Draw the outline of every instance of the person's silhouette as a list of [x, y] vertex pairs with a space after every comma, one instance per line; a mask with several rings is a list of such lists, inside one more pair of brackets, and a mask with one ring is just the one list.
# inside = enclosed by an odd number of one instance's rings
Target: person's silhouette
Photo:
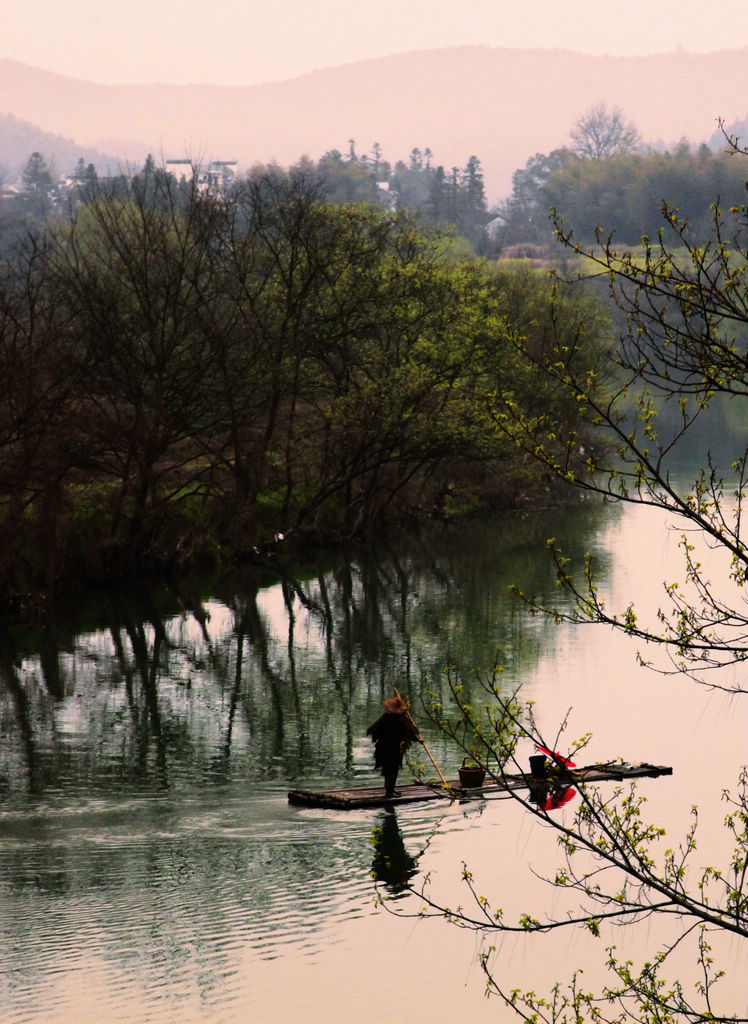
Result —
[[417, 729], [408, 712], [408, 707], [405, 701], [398, 696], [386, 698], [383, 702], [384, 713], [367, 730], [367, 735], [371, 736], [374, 743], [374, 757], [375, 765], [384, 777], [386, 798], [395, 797], [395, 784], [405, 751], [412, 741], [423, 742]]
[[405, 848], [403, 837], [398, 825], [396, 814], [393, 808], [387, 808], [382, 814], [380, 822], [372, 831], [372, 843], [375, 852], [372, 864], [372, 875], [377, 881], [382, 882], [392, 893], [398, 893], [407, 888], [409, 880], [417, 873], [417, 858], [410, 855]]

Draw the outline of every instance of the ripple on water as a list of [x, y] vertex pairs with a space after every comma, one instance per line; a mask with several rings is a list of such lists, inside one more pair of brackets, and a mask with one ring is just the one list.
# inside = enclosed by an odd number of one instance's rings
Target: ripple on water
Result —
[[[371, 831], [382, 819], [381, 813], [299, 810], [274, 793], [249, 802], [244, 796], [228, 793], [220, 803], [198, 794], [179, 798], [81, 801], [75, 805], [4, 813], [1, 823], [5, 840], [0, 851], [0, 977], [7, 1024], [35, 1021], [139, 1020], [202, 1019], [218, 988], [224, 993], [247, 983], [237, 979], [238, 965], [251, 957], [270, 962], [291, 954], [314, 962], [341, 941], [342, 923], [374, 913]], [[432, 810], [414, 808], [396, 818], [406, 847], [417, 855], [438, 819]], [[452, 810], [449, 828], [465, 828], [462, 811]]]

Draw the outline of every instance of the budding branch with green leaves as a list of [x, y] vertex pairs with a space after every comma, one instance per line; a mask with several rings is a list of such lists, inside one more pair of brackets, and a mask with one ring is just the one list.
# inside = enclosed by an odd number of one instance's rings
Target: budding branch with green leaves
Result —
[[[723, 793], [727, 809], [723, 824], [734, 846], [726, 868], [692, 866], [697, 844], [698, 810], [692, 807], [692, 821], [681, 842], [665, 848], [665, 829], [644, 820], [645, 800], [634, 783], [618, 785], [608, 794], [570, 774], [561, 755], [553, 755], [548, 773], [549, 787], [574, 785], [581, 800], [572, 821], [567, 824], [521, 789], [506, 784], [506, 794], [555, 831], [563, 860], [553, 876], [545, 879], [552, 886], [573, 893], [579, 901], [578, 911], [542, 917], [523, 911], [513, 922], [483, 894], [466, 862], [461, 865], [461, 877], [470, 901], [466, 906], [447, 907], [435, 892], [431, 875], [407, 886], [417, 906], [409, 910], [400, 902], [391, 910], [399, 916], [442, 917], [455, 926], [479, 932], [490, 940], [491, 935], [543, 933], [581, 927], [600, 938], [602, 924], [637, 924], [655, 915], [673, 921], [676, 933], [639, 969], [618, 957], [614, 946], [606, 947], [606, 965], [614, 979], [597, 994], [579, 989], [576, 974], [566, 991], [557, 984], [551, 1000], [508, 988], [496, 977], [492, 945], [480, 955], [489, 990], [501, 996], [523, 1019], [553, 1022], [595, 1020], [621, 1023], [631, 1020], [744, 1020], [748, 1018], [721, 1016], [713, 1009], [715, 986], [723, 973], [712, 963], [710, 937], [717, 932], [748, 939], [748, 771], [742, 769], [736, 794]], [[568, 726], [568, 714], [550, 743], [539, 733], [531, 702], [521, 703], [518, 691], [507, 696], [503, 688], [503, 668], [498, 664], [488, 676], [475, 671], [469, 685], [459, 681], [450, 667], [444, 670], [449, 694], [446, 703], [433, 692], [424, 708], [428, 717], [499, 784], [505, 784], [524, 771], [518, 759], [518, 746], [523, 743], [553, 751]], [[667, 961], [693, 936], [702, 977], [696, 1000], [677, 983], [668, 985], [661, 976]], [[569, 753], [574, 757], [589, 744], [589, 734], [569, 744]], [[603, 1008], [612, 1004], [622, 1007], [612, 1015]]]
[[[664, 581], [665, 604], [646, 625], [631, 601], [620, 611], [609, 611], [590, 555], [578, 571], [553, 538], [548, 543], [559, 587], [572, 599], [572, 611], [558, 610], [515, 588], [515, 595], [556, 621], [606, 624], [671, 654], [671, 670], [736, 696], [748, 689], [736, 669], [748, 658], [748, 622], [744, 591], [748, 570], [748, 549], [743, 536], [748, 450], [741, 441], [724, 470], [708, 451], [690, 483], [683, 485], [676, 458], [685, 447], [692, 456], [694, 427], [707, 421], [720, 400], [748, 398], [748, 205], [722, 210], [718, 200], [711, 205], [712, 238], [698, 240], [675, 208], [663, 203], [663, 227], [656, 241], [643, 237], [640, 252], [617, 251], [612, 236], [598, 230], [596, 244], [584, 248], [555, 211], [556, 238], [576, 257], [579, 273], [549, 295], [551, 329], [543, 346], [509, 319], [503, 326], [529, 381], [536, 380], [545, 401], [535, 409], [520, 408], [512, 388], [498, 382], [488, 401], [494, 427], [553, 479], [611, 503], [629, 503], [661, 509], [679, 521], [685, 574], [682, 582]], [[748, 1016], [718, 1010], [719, 982], [724, 974], [711, 950], [715, 936], [726, 936], [743, 945], [748, 938], [748, 768], [741, 766], [734, 792], [724, 790], [726, 857], [722, 865], [696, 866], [698, 812], [695, 806], [681, 840], [666, 847], [664, 829], [645, 820], [645, 800], [633, 783], [606, 796], [597, 787], [574, 781], [581, 797], [572, 821], [557, 818], [514, 787], [506, 792], [556, 832], [563, 862], [547, 883], [574, 894], [579, 909], [544, 917], [524, 911], [512, 922], [483, 894], [466, 863], [460, 873], [471, 903], [450, 909], [434, 894], [430, 877], [412, 891], [417, 916], [438, 916], [484, 935], [557, 931], [580, 926], [599, 937], [603, 923], [636, 924], [655, 918], [670, 927], [669, 937], [638, 967], [608, 944], [605, 959], [611, 981], [596, 992], [582, 985], [580, 970], [545, 996], [507, 986], [498, 976], [493, 945], [480, 954], [488, 985], [523, 1020], [553, 1024], [588, 1021], [622, 1022], [747, 1021]], [[500, 783], [514, 764], [521, 739], [552, 750], [540, 734], [530, 706], [504, 691], [501, 667], [463, 684], [448, 671], [447, 706], [434, 695], [429, 711], [433, 721]], [[589, 347], [584, 323], [562, 330], [564, 289], [602, 284], [608, 286], [620, 332], [606, 352]], [[691, 941], [700, 975], [692, 988], [664, 979], [664, 969]], [[702, 556], [703, 550], [722, 556], [715, 583]], [[748, 154], [725, 133], [733, 153]], [[572, 753], [587, 744], [585, 737], [569, 747]], [[562, 781], [563, 764], [550, 767]], [[576, 421], [559, 412], [577, 409]]]

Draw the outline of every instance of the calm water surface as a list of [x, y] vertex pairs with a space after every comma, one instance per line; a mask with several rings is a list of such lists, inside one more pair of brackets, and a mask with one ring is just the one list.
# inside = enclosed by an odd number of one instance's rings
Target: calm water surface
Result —
[[[625, 606], [633, 594], [647, 613], [660, 599], [659, 580], [678, 572], [677, 542], [658, 515], [642, 509], [607, 511], [584, 506], [570, 514], [475, 523], [398, 549], [332, 558], [282, 574], [272, 568], [184, 594], [104, 595], [92, 606], [59, 613], [42, 633], [9, 629], [0, 644], [0, 1018], [3, 1023], [111, 1021], [398, 1022], [503, 1021], [513, 1019], [496, 998], [487, 1000], [477, 959], [481, 938], [438, 921], [396, 916], [377, 904], [371, 873], [377, 867], [388, 895], [397, 895], [403, 879], [431, 877], [432, 891], [452, 907], [467, 900], [459, 879], [463, 860], [468, 862], [483, 893], [510, 915], [559, 909], [558, 897], [533, 876], [558, 864], [554, 836], [509, 799], [338, 813], [289, 807], [288, 789], [375, 783], [365, 731], [394, 683], [410, 695], [417, 713], [420, 693], [444, 686], [443, 665], [491, 667], [499, 646], [509, 689], [521, 682], [548, 734], [571, 706], [570, 736], [595, 733], [584, 760], [645, 760], [674, 766], [674, 776], [642, 783], [651, 816], [676, 836], [684, 831], [693, 802], [701, 807], [700, 865], [720, 853], [721, 789], [733, 784], [746, 754], [746, 703], [709, 693], [684, 680], [656, 676], [636, 664], [634, 644], [602, 628], [555, 627], [526, 613], [507, 593], [510, 582], [560, 601], [543, 543], [548, 536], [563, 537], [570, 553], [597, 552], [610, 601]], [[500, 942], [493, 964], [509, 986], [541, 987], [583, 965], [591, 982], [604, 945], [577, 933]], [[723, 985], [727, 1010], [748, 1013], [742, 948], [727, 943], [721, 952], [731, 977]], [[429, 746], [447, 775], [461, 762], [456, 750], [421, 722]], [[603, 936], [635, 955], [651, 949], [659, 934], [654, 922], [646, 934]], [[418, 910], [417, 900], [400, 895], [391, 907], [404, 915]]]

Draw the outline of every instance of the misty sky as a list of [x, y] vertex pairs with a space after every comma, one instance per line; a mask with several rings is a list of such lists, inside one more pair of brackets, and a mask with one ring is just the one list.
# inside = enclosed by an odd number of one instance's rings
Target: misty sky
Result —
[[682, 49], [700, 52], [748, 46], [748, 1], [739, 0], [627, 0], [617, 5], [606, 0], [533, 0], [527, 6], [512, 0], [231, 0], [0, 0], [0, 56], [71, 76], [108, 83], [141, 82], [204, 82], [240, 86], [287, 78], [322, 67], [412, 50], [475, 43], [508, 47], [558, 47], [592, 54], [641, 55]]

